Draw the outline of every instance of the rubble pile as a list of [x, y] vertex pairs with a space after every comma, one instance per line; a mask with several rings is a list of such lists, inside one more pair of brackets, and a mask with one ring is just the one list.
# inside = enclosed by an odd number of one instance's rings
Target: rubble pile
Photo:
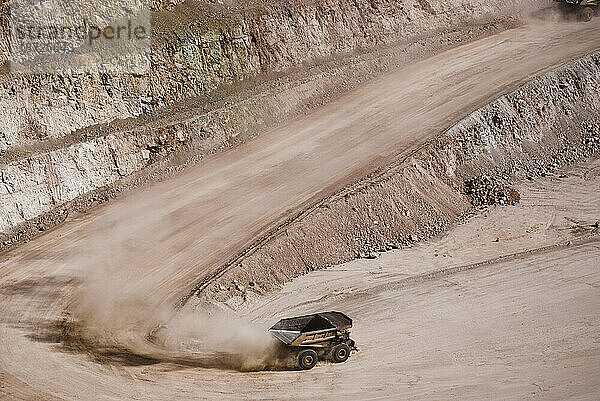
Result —
[[483, 174], [485, 175], [473, 177], [465, 182], [465, 192], [471, 199], [472, 206], [479, 207], [497, 205], [516, 205], [520, 200], [520, 194], [513, 188], [502, 178], [495, 177]]

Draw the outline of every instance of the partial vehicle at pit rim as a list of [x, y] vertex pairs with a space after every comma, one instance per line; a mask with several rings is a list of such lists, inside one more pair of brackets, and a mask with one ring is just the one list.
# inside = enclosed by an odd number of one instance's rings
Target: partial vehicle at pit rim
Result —
[[352, 326], [352, 319], [340, 312], [323, 312], [310, 315], [282, 319], [269, 329], [270, 333], [284, 344], [292, 354], [296, 354], [297, 367], [304, 370], [312, 369], [319, 360], [329, 360], [335, 363], [345, 362], [349, 357], [352, 351], [358, 351], [354, 341], [350, 337], [350, 330]]
[[575, 13], [578, 19], [582, 21], [589, 22], [595, 15], [597, 16], [600, 12], [598, 4], [599, 4], [599, 0], [553, 0], [560, 3], [564, 11], [568, 13]]

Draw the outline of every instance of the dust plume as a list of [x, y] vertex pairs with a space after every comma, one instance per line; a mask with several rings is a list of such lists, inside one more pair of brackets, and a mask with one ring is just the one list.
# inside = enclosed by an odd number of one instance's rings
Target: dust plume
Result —
[[274, 370], [293, 368], [293, 359], [277, 341], [263, 328], [242, 319], [231, 312], [216, 310], [208, 311], [197, 311], [186, 308], [178, 310], [166, 305], [154, 302], [146, 295], [151, 293], [151, 289], [125, 288], [116, 284], [104, 270], [102, 274], [87, 278], [74, 294], [69, 310], [70, 342], [77, 345], [77, 350], [88, 353], [101, 363], [126, 365], [146, 363], [150, 364], [163, 363], [189, 367], [210, 368], [243, 371]]
[[[126, 219], [131, 211], [114, 208], [109, 218], [98, 222], [94, 231], [73, 246], [75, 250], [63, 262], [74, 268], [78, 284], [69, 297], [70, 301], [63, 320], [56, 329], [56, 335], [68, 350], [87, 353], [99, 362], [107, 364], [146, 364], [165, 363], [195, 367], [242, 370], [280, 369], [287, 363], [278, 345], [264, 327], [258, 327], [237, 317], [233, 312], [179, 310], [173, 307], [173, 299], [160, 298], [158, 289], [172, 278], [163, 273], [163, 269], [181, 263], [177, 258], [161, 253], [159, 246], [174, 240], [166, 235], [146, 228], [148, 224], [157, 227], [169, 221], [169, 210]], [[138, 205], [143, 204], [145, 198], [137, 196]], [[127, 219], [129, 224], [120, 223]]]
[[577, 7], [558, 1], [546, 1], [543, 7], [524, 13], [524, 19], [526, 23], [531, 24], [561, 23], [568, 22], [578, 22]]

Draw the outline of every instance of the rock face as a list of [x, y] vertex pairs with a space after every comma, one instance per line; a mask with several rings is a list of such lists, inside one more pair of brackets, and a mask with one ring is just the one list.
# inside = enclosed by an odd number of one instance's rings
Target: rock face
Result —
[[[36, 144], [52, 138], [60, 138], [88, 126], [145, 114], [160, 107], [197, 96], [206, 95], [221, 85], [253, 77], [260, 74], [282, 72], [294, 67], [309, 65], [324, 58], [393, 43], [487, 18], [511, 13], [522, 2], [515, 0], [507, 0], [491, 2], [484, 0], [414, 1], [381, 0], [369, 1], [329, 0], [261, 5], [248, 4], [235, 10], [221, 6], [208, 6], [202, 2], [190, 2], [154, 12], [151, 60], [151, 71], [149, 75], [106, 73], [92, 66], [59, 73], [27, 75], [1, 74], [0, 82], [0, 154], [11, 147]], [[4, 35], [0, 37], [0, 63], [6, 60], [8, 46], [6, 36], [8, 7], [5, 2], [0, 10]]]
[[[63, 220], [70, 211], [84, 209], [166, 167], [168, 157], [178, 154], [192, 155], [190, 160], [232, 145], [258, 132], [259, 128], [318, 104], [332, 94], [359, 83], [364, 78], [384, 70], [382, 60], [403, 57], [396, 54], [362, 60], [357, 56], [337, 62], [339, 56], [407, 39], [414, 47], [441, 50], [465, 38], [465, 34], [454, 27], [461, 23], [477, 35], [478, 28], [470, 24], [513, 13], [516, 1], [495, 2], [492, 6], [484, 0], [432, 2], [393, 1], [361, 2], [338, 0], [269, 5], [247, 5], [236, 10], [190, 2], [159, 11], [155, 14], [151, 75], [99, 73], [92, 68], [65, 73], [28, 75], [0, 74], [0, 181], [0, 249], [28, 238], [34, 233]], [[294, 67], [320, 63], [329, 57], [326, 67], [315, 66], [308, 71], [295, 72]], [[227, 91], [218, 86], [232, 82], [238, 82]], [[272, 74], [284, 73], [280, 79], [262, 79]], [[243, 86], [252, 77], [250, 87]]]
[[559, 167], [591, 156], [600, 150], [600, 115], [596, 112], [600, 99], [600, 52], [578, 60], [545, 75], [480, 109], [405, 159], [399, 161], [378, 176], [367, 178], [341, 193], [329, 198], [293, 219], [289, 223], [256, 242], [256, 246], [244, 251], [210, 279], [197, 286], [194, 293], [202, 300], [228, 301], [232, 298], [250, 295], [233, 289], [221, 291], [219, 285], [234, 280], [242, 284], [252, 281], [256, 285], [247, 291], [262, 293], [309, 271], [343, 263], [356, 258], [374, 258], [379, 252], [411, 244], [437, 234], [472, 213], [474, 207], [514, 202], [519, 194], [513, 193], [507, 183], [513, 178], [531, 178], [552, 173]]
[[41, 154], [14, 162], [0, 170], [0, 197], [1, 201], [0, 231], [7, 232], [15, 225], [36, 217], [52, 209], [87, 193], [97, 188], [105, 186], [141, 168], [147, 162], [134, 138], [119, 138], [108, 136], [53, 152]]

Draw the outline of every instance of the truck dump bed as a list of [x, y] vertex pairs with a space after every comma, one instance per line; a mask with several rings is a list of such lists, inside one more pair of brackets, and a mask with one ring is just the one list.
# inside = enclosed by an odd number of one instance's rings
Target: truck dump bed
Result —
[[285, 344], [290, 346], [313, 345], [335, 338], [338, 332], [347, 330], [352, 327], [352, 320], [347, 316], [340, 312], [324, 312], [315, 314], [291, 318], [282, 319], [268, 330], [270, 333]]

